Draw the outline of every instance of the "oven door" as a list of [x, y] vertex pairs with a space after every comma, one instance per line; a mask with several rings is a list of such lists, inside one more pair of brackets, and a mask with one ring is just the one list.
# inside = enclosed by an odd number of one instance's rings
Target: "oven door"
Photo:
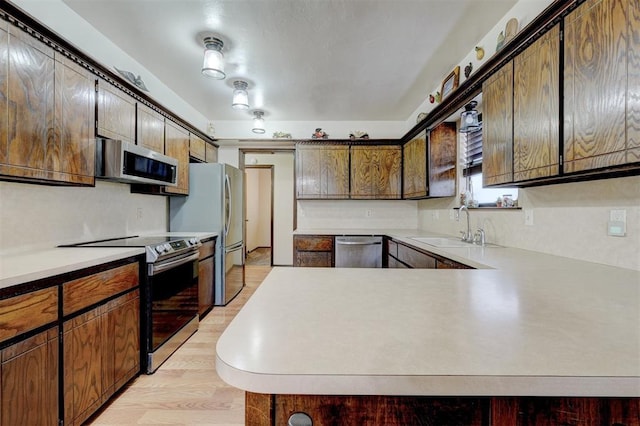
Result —
[[147, 289], [146, 324], [145, 346], [147, 351], [146, 370], [148, 374], [153, 372], [183, 343], [198, 329], [198, 263], [199, 253], [197, 252], [176, 259], [172, 259], [148, 265]]

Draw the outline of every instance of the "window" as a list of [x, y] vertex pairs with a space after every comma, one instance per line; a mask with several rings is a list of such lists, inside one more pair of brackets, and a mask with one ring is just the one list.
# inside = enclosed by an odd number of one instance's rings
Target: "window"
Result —
[[496, 207], [498, 199], [502, 199], [506, 195], [510, 195], [512, 200], [517, 200], [518, 196], [518, 188], [483, 188], [482, 183], [482, 114], [479, 113], [480, 129], [465, 133], [459, 133], [460, 137], [460, 157], [461, 167], [463, 171], [463, 179], [461, 183], [461, 198], [472, 200], [472, 203], [467, 203], [467, 205], [475, 207]]

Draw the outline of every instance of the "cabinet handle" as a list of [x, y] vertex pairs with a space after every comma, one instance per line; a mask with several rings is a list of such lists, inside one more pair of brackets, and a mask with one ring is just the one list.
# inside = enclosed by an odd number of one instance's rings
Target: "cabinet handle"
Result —
[[300, 412], [296, 412], [289, 417], [288, 422], [288, 426], [312, 426], [313, 422], [310, 416], [305, 413]]

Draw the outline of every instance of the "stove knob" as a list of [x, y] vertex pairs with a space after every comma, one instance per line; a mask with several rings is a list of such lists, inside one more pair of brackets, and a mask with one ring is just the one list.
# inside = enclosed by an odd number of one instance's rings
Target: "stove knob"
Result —
[[165, 250], [165, 249], [164, 245], [159, 245], [155, 247], [156, 252], [160, 254], [162, 254]]
[[192, 245], [196, 245], [198, 241], [196, 238], [191, 238], [189, 241], [190, 244]]
[[169, 252], [172, 248], [170, 244], [169, 243], [165, 243], [164, 246], [166, 252]]

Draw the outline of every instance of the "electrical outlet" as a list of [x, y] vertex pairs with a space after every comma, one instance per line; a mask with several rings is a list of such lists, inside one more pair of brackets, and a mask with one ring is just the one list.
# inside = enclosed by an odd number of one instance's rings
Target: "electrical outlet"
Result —
[[622, 209], [615, 210], [610, 210], [609, 219], [607, 226], [607, 233], [609, 236], [624, 237], [626, 236], [626, 210]]
[[143, 218], [143, 209], [139, 207], [140, 208], [137, 208], [136, 216], [138, 220], [142, 220]]
[[372, 217], [372, 210], [370, 209], [366, 209], [365, 213], [365, 217]]
[[525, 225], [528, 226], [533, 226], [534, 224], [534, 217], [533, 210], [531, 209], [524, 209], [525, 221]]

